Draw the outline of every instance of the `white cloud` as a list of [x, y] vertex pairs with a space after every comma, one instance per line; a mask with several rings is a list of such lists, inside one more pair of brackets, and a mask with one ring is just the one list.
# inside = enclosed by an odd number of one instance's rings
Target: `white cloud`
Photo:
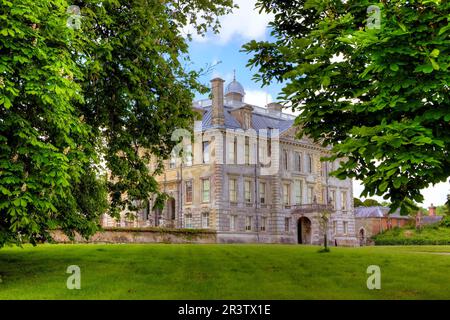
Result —
[[256, 0], [236, 0], [235, 2], [239, 7], [238, 9], [234, 9], [232, 13], [220, 18], [221, 26], [220, 34], [218, 36], [220, 42], [224, 44], [237, 36], [243, 38], [244, 40], [259, 39], [264, 39], [268, 23], [273, 19], [274, 16], [263, 13], [259, 14], [255, 7]]
[[266, 92], [262, 90], [245, 90], [246, 94], [244, 98], [244, 102], [261, 107], [267, 106], [265, 105], [274, 101], [271, 95]]
[[221, 17], [219, 19], [221, 26], [219, 34], [208, 34], [204, 37], [197, 35], [191, 26], [187, 26], [181, 31], [185, 34], [192, 34], [193, 41], [198, 42], [203, 42], [212, 41], [224, 45], [234, 38], [238, 38], [245, 41], [254, 39], [257, 40], [264, 40], [268, 24], [273, 19], [273, 15], [271, 15], [264, 13], [259, 14], [258, 10], [255, 9], [256, 0], [236, 0], [234, 1], [240, 8], [235, 8], [232, 13]]
[[225, 82], [224, 84], [226, 85], [232, 81], [233, 79], [233, 72], [229, 72], [225, 73], [220, 72], [214, 69], [211, 79], [217, 78], [218, 77], [224, 80]]
[[[446, 202], [446, 198], [450, 191], [449, 183], [440, 183], [433, 186], [431, 186], [425, 189], [421, 190], [421, 192], [424, 197], [424, 201], [421, 205], [427, 209], [432, 203], [435, 205], [442, 205]], [[354, 197], [360, 197], [360, 193], [362, 192], [364, 188], [360, 181], [355, 180], [353, 183], [354, 192]], [[373, 196], [375, 197], [369, 197], [375, 199], [379, 201], [385, 201], [382, 197]]]

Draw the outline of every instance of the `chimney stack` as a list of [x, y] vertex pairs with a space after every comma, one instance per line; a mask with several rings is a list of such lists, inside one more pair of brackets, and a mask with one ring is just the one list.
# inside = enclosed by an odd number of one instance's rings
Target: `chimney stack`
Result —
[[224, 90], [223, 86], [224, 80], [220, 78], [215, 78], [211, 80], [212, 100], [212, 125], [215, 127], [223, 127], [225, 122], [224, 117]]
[[270, 103], [266, 106], [268, 110], [268, 111], [272, 113], [281, 113], [282, 111], [283, 106], [281, 104], [277, 103]]
[[429, 216], [436, 216], [436, 207], [432, 205], [434, 204], [432, 202], [431, 205], [428, 209], [429, 211]]

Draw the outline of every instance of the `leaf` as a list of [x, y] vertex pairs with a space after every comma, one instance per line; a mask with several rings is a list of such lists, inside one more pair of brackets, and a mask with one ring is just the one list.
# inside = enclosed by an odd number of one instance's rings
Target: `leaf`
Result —
[[438, 49], [434, 49], [430, 54], [430, 57], [435, 58], [437, 58], [439, 55], [440, 51]]
[[9, 109], [11, 106], [12, 105], [10, 99], [6, 96], [4, 96], [0, 98], [0, 104], [3, 104], [6, 109]]
[[420, 65], [415, 68], [415, 72], [422, 72], [426, 74], [433, 72], [434, 69], [432, 65], [431, 64], [428, 64], [424, 65]]
[[328, 87], [329, 86], [331, 81], [330, 77], [326, 76], [325, 75], [322, 79], [322, 84], [324, 87]]
[[402, 22], [398, 21], [397, 22], [398, 26], [399, 25], [403, 32], [407, 32], [408, 31], [406, 27]]
[[388, 185], [388, 182], [386, 181], [384, 182], [383, 182], [379, 185], [378, 190], [379, 188], [379, 191], [383, 192], [387, 189]]
[[448, 25], [443, 27], [439, 30], [438, 35], [441, 35], [450, 29], [450, 25]]
[[438, 63], [432, 58], [429, 59], [431, 63], [434, 70], [439, 70], [440, 68]]
[[398, 71], [399, 70], [399, 66], [396, 64], [391, 64], [390, 67], [391, 70], [394, 71]]
[[394, 179], [393, 182], [394, 189], [395, 188], [397, 189], [400, 188], [401, 184], [401, 179]]

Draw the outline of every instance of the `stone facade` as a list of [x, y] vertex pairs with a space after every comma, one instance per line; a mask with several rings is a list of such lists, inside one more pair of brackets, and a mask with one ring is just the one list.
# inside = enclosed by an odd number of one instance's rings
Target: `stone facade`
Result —
[[[340, 245], [357, 245], [353, 201], [352, 181], [333, 178], [328, 173], [336, 168], [338, 161], [331, 163], [320, 162], [320, 158], [328, 154], [328, 150], [314, 143], [306, 137], [297, 140], [297, 129], [293, 125], [294, 117], [281, 112], [281, 106], [273, 102], [265, 108], [243, 103], [245, 93], [241, 85], [235, 80], [229, 84], [224, 95], [222, 79], [212, 79], [212, 100], [205, 100], [194, 103], [194, 108], [202, 114], [202, 121], [195, 124], [194, 143], [189, 139], [184, 139], [184, 152], [192, 156], [176, 157], [167, 161], [165, 173], [157, 178], [162, 188], [171, 198], [162, 212], [143, 210], [134, 221], [115, 221], [106, 215], [103, 220], [103, 226], [164, 226], [182, 228], [210, 229], [217, 232], [217, 243], [243, 242], [323, 244], [324, 229], [320, 223], [320, 216], [325, 209], [332, 213], [326, 232], [330, 243]], [[151, 208], [154, 199], [150, 199], [148, 208]]]

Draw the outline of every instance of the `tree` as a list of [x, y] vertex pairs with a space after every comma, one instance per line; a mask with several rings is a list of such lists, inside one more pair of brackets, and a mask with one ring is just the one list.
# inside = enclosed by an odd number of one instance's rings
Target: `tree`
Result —
[[328, 252], [330, 251], [328, 247], [328, 228], [331, 215], [331, 211], [329, 210], [324, 210], [320, 212], [320, 213], [318, 221], [321, 229], [323, 230], [324, 240], [324, 248], [319, 252]]
[[274, 20], [271, 24], [273, 41], [256, 42], [252, 41], [244, 46], [243, 50], [254, 55], [249, 61], [249, 66], [257, 68], [255, 79], [266, 85], [273, 81], [282, 81], [284, 85], [280, 99], [290, 102], [293, 110], [302, 111], [295, 121], [302, 133], [327, 146], [333, 146], [331, 160], [341, 159], [341, 167], [332, 174], [340, 178], [355, 178], [361, 180], [365, 187], [362, 196], [381, 196], [392, 201], [392, 212], [401, 205], [402, 213], [408, 212], [408, 205], [404, 200], [408, 198], [420, 203], [424, 200], [419, 191], [431, 184], [447, 180], [450, 174], [450, 113], [449, 102], [450, 60], [448, 39], [450, 32], [448, 21], [450, 6], [449, 1], [381, 1], [372, 12], [380, 11], [380, 20], [374, 22], [372, 18], [373, 13], [367, 14], [371, 1], [344, 1], [306, 0], [291, 1], [275, 0], [259, 0], [257, 5], [260, 10], [274, 14]]
[[[209, 27], [218, 30], [217, 16], [229, 12], [232, 0], [207, 1], [111, 0], [102, 1], [96, 0], [74, 1], [81, 9], [81, 27], [66, 24], [70, 18], [69, 3], [64, 0], [35, 1], [29, 0], [17, 0], [13, 2], [2, 1], [0, 7], [0, 120], [0, 247], [6, 244], [34, 243], [51, 238], [49, 230], [60, 228], [71, 237], [77, 232], [86, 237], [98, 230], [99, 216], [109, 208], [111, 215], [126, 207], [131, 210], [138, 209], [131, 204], [148, 197], [149, 193], [161, 193], [148, 165], [151, 155], [159, 161], [168, 157], [175, 141], [171, 141], [171, 132], [177, 128], [190, 128], [193, 117], [190, 108], [194, 90], [206, 90], [196, 80], [199, 72], [185, 70], [183, 63], [187, 61], [187, 38], [182, 33], [182, 27], [191, 24], [202, 34]], [[108, 204], [107, 199], [108, 193], [112, 201]]]
[[354, 198], [354, 207], [357, 208], [355, 207], [359, 207], [363, 206], [363, 202], [358, 198]]
[[381, 206], [381, 205], [377, 200], [373, 199], [369, 199], [371, 198], [367, 199], [363, 202], [363, 206], [367, 207], [374, 206]]

